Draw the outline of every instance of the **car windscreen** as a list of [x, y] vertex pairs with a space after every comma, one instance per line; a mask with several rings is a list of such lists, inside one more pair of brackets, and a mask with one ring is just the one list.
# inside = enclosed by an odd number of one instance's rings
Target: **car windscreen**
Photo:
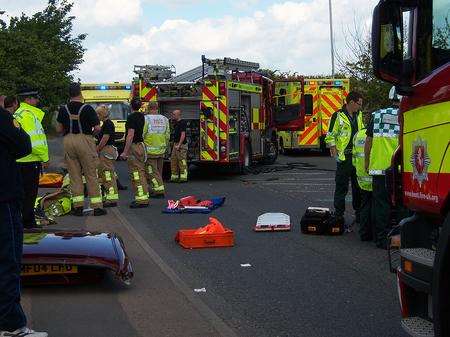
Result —
[[128, 115], [131, 111], [130, 106], [128, 103], [122, 102], [102, 102], [100, 103], [92, 102], [88, 104], [90, 105], [95, 109], [99, 106], [105, 106], [108, 108], [110, 115], [109, 114], [110, 119], [116, 120], [118, 119], [122, 120], [126, 120]]

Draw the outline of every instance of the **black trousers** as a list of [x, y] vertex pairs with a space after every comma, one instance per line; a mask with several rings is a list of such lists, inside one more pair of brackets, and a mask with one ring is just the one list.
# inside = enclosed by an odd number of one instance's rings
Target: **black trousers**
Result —
[[0, 203], [0, 300], [0, 331], [13, 331], [26, 326], [27, 320], [20, 303], [21, 293], [21, 284], [20, 279], [23, 239], [23, 231], [21, 215], [21, 204], [17, 201]]
[[345, 161], [337, 162], [336, 174], [335, 179], [336, 186], [335, 187], [334, 202], [334, 206], [337, 216], [343, 216], [345, 211], [345, 199], [348, 192], [349, 186], [349, 182], [351, 182], [352, 194], [352, 204], [354, 211], [355, 209], [356, 222], [360, 222], [360, 213], [359, 215], [361, 201], [360, 190], [357, 180], [356, 174], [356, 170], [352, 163], [352, 155], [350, 154], [345, 156]]
[[375, 243], [379, 246], [385, 246], [387, 242], [387, 235], [391, 226], [390, 225], [391, 208], [391, 204], [388, 192], [386, 188], [386, 177], [383, 175], [373, 175], [373, 197], [374, 201], [373, 205], [374, 209], [375, 235]]
[[361, 190], [361, 197], [360, 218], [360, 222], [359, 233], [361, 240], [366, 241], [373, 241], [374, 224], [373, 226], [374, 220], [372, 204], [373, 204], [372, 191]]
[[24, 228], [30, 228], [37, 227], [35, 219], [34, 208], [38, 192], [39, 177], [42, 167], [40, 162], [31, 162], [27, 163], [19, 163], [21, 171], [24, 189], [24, 197], [22, 210], [23, 224]]

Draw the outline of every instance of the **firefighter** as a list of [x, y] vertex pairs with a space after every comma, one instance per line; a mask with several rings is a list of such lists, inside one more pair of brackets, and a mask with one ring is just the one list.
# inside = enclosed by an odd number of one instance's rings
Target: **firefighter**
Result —
[[392, 155], [398, 146], [400, 129], [398, 118], [398, 109], [401, 96], [397, 95], [395, 91], [395, 87], [392, 87], [389, 93], [389, 98], [392, 102], [392, 107], [375, 111], [367, 128], [366, 155], [365, 161], [366, 169], [373, 178], [373, 189], [374, 207], [376, 210], [374, 217], [375, 231], [375, 243], [378, 248], [387, 249], [387, 236], [390, 224], [390, 220], [391, 204], [386, 186], [385, 170], [390, 167]]
[[[336, 214], [336, 221], [340, 223], [344, 224], [345, 200], [348, 190], [349, 181], [351, 182], [352, 192], [352, 205], [355, 211], [355, 223], [359, 223], [360, 191], [357, 181], [355, 168], [352, 163], [352, 140], [357, 131], [363, 127], [362, 115], [360, 112], [362, 105], [362, 94], [351, 90], [346, 98], [346, 104], [339, 110], [334, 113], [331, 118], [328, 132], [325, 139], [327, 145], [330, 149], [331, 156], [336, 158], [337, 164], [335, 179], [334, 206]], [[346, 228], [351, 231], [351, 226]]]
[[181, 119], [181, 110], [177, 109], [172, 112], [173, 122], [173, 132], [172, 136], [173, 146], [171, 156], [171, 182], [186, 182], [188, 177], [187, 158], [187, 152], [188, 148], [186, 136], [186, 121]]
[[147, 158], [145, 146], [143, 139], [143, 131], [145, 123], [145, 118], [142, 112], [139, 111], [142, 104], [139, 98], [135, 97], [131, 102], [132, 113], [128, 117], [126, 123], [126, 141], [124, 149], [120, 157], [128, 162], [129, 172], [135, 200], [130, 204], [130, 208], [144, 208], [149, 206], [149, 200], [148, 185], [146, 175], [145, 165]]
[[29, 136], [12, 117], [11, 113], [0, 107], [0, 155], [1, 159], [0, 164], [0, 280], [0, 336], [14, 336], [47, 337], [47, 333], [41, 332], [35, 332], [27, 327], [27, 320], [20, 302], [21, 293], [20, 284], [21, 262], [23, 242], [23, 224], [21, 214], [21, 202], [25, 196], [19, 166], [16, 159], [32, 154], [32, 144]]
[[99, 157], [99, 177], [101, 180], [104, 191], [104, 207], [116, 207], [119, 198], [116, 174], [114, 166], [114, 163], [118, 156], [118, 152], [115, 146], [114, 133], [115, 135], [115, 127], [113, 123], [109, 118], [109, 111], [107, 107], [102, 105], [96, 108], [96, 112], [102, 124], [100, 133], [97, 136], [98, 141], [97, 150]]
[[69, 89], [70, 100], [68, 104], [60, 108], [57, 118], [57, 131], [64, 135], [63, 143], [65, 160], [70, 178], [70, 187], [72, 195], [73, 210], [72, 214], [76, 216], [83, 216], [84, 194], [83, 174], [86, 181], [87, 192], [90, 198], [90, 205], [94, 210], [92, 215], [97, 216], [105, 215], [107, 211], [103, 209], [102, 197], [97, 174], [99, 162], [94, 135], [100, 132], [100, 123], [97, 115], [94, 109], [89, 105], [83, 103], [83, 99], [81, 91], [81, 87], [79, 83], [71, 83]]
[[22, 174], [25, 195], [22, 209], [23, 223], [25, 228], [32, 228], [37, 227], [34, 211], [35, 202], [38, 193], [39, 177], [42, 170], [42, 162], [46, 165], [49, 159], [47, 140], [42, 124], [42, 120], [45, 114], [41, 109], [37, 108], [40, 99], [38, 91], [33, 89], [28, 88], [21, 91], [19, 95], [21, 102], [18, 108], [13, 115], [22, 128], [30, 137], [32, 148], [31, 154], [17, 160]]
[[145, 142], [148, 157], [146, 165], [149, 181], [151, 184], [153, 193], [152, 197], [164, 197], [165, 191], [164, 183], [162, 178], [163, 172], [164, 156], [167, 150], [168, 144], [170, 137], [170, 131], [169, 120], [158, 112], [158, 102], [150, 102], [147, 107], [148, 114], [145, 116], [144, 139], [144, 144]]
[[368, 125], [371, 117], [371, 113], [364, 113], [364, 127], [357, 131], [353, 139], [353, 148], [352, 152], [353, 158], [353, 165], [356, 170], [357, 180], [360, 190], [361, 195], [360, 216], [360, 222], [359, 233], [361, 241], [373, 241], [373, 222], [372, 199], [372, 177], [367, 172], [365, 168], [365, 145], [367, 136], [366, 135], [366, 125]]

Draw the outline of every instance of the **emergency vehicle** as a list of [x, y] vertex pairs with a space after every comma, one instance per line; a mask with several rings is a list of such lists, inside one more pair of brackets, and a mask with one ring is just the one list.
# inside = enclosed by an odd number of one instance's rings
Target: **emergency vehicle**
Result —
[[[252, 162], [262, 160], [273, 164], [277, 157], [277, 145], [276, 132], [272, 118], [273, 108], [273, 81], [257, 72], [260, 64], [229, 58], [211, 60], [202, 56], [202, 65], [178, 76], [163, 79], [146, 81], [145, 74], [137, 73], [139, 77], [134, 83], [135, 92], [139, 91], [139, 95], [143, 101], [157, 100], [159, 104], [160, 112], [170, 118], [173, 110], [178, 109], [182, 110], [182, 118], [187, 121], [188, 157], [189, 162], [201, 164], [215, 164], [232, 166], [242, 170], [250, 166]], [[299, 118], [300, 108], [294, 117]], [[153, 72], [153, 78], [158, 76]]]
[[304, 128], [293, 130], [284, 130], [279, 127], [277, 132], [278, 138], [279, 149], [282, 154], [287, 150], [302, 149], [304, 148], [311, 149], [315, 148], [325, 150], [326, 146], [324, 139], [328, 130], [329, 122], [333, 113], [341, 108], [348, 93], [350, 84], [348, 79], [320, 79], [302, 78], [295, 81], [280, 81], [275, 84], [275, 104], [279, 107], [284, 105], [299, 104], [302, 97], [305, 101], [305, 105]]
[[124, 144], [125, 130], [125, 124], [128, 115], [131, 111], [129, 103], [131, 96], [131, 84], [115, 82], [113, 83], [87, 83], [81, 84], [81, 88], [84, 102], [90, 105], [95, 109], [100, 105], [105, 105], [109, 108], [110, 114], [110, 118], [115, 126], [115, 134], [116, 144], [119, 148], [123, 148]]
[[400, 145], [392, 160], [393, 171], [387, 178], [392, 194], [392, 200], [405, 206], [414, 214], [400, 223], [400, 262], [396, 272], [403, 328], [412, 336], [450, 336], [450, 130], [450, 39], [448, 23], [450, 10], [450, 2], [446, 0], [425, 0], [421, 1], [399, 0], [382, 0], [376, 7], [373, 15], [372, 38], [374, 71], [377, 77], [395, 85], [398, 93], [402, 95], [399, 120], [401, 126]]

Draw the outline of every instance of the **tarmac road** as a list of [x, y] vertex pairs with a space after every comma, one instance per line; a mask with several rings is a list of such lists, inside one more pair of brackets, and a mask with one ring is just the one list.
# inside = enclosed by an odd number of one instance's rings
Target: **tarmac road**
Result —
[[[309, 236], [301, 234], [299, 225], [300, 217], [308, 206], [332, 206], [335, 162], [331, 159], [311, 152], [289, 156], [281, 156], [275, 165], [255, 168], [261, 173], [241, 176], [219, 173], [215, 170], [193, 168], [188, 184], [166, 184], [167, 197], [173, 199], [188, 195], [201, 197], [226, 196], [225, 206], [211, 213], [235, 232], [236, 247], [198, 250], [185, 250], [174, 242], [175, 233], [182, 228], [196, 228], [207, 223], [208, 215], [167, 215], [160, 213], [167, 201], [154, 199], [148, 209], [131, 210], [127, 207], [132, 195], [129, 190], [121, 192], [120, 208], [109, 213], [107, 218], [85, 217], [81, 225], [72, 217], [61, 218], [57, 226], [116, 231], [123, 236], [129, 255], [134, 259], [136, 276], [131, 288], [124, 287], [109, 278], [99, 285], [76, 287], [29, 288], [25, 290], [24, 303], [35, 329], [46, 329], [54, 336], [114, 336], [242, 336], [369, 337], [406, 336], [401, 329], [394, 274], [388, 273], [387, 252], [376, 249], [372, 244], [359, 242], [357, 234], [351, 233], [339, 237]], [[293, 225], [292, 232], [276, 233], [255, 233], [252, 229], [258, 215], [269, 211], [289, 213]], [[129, 186], [126, 163], [120, 162], [117, 167], [121, 181]], [[351, 201], [349, 197], [347, 220], [352, 220]], [[204, 287], [206, 292], [193, 292]], [[240, 264], [251, 264], [244, 268]]]

